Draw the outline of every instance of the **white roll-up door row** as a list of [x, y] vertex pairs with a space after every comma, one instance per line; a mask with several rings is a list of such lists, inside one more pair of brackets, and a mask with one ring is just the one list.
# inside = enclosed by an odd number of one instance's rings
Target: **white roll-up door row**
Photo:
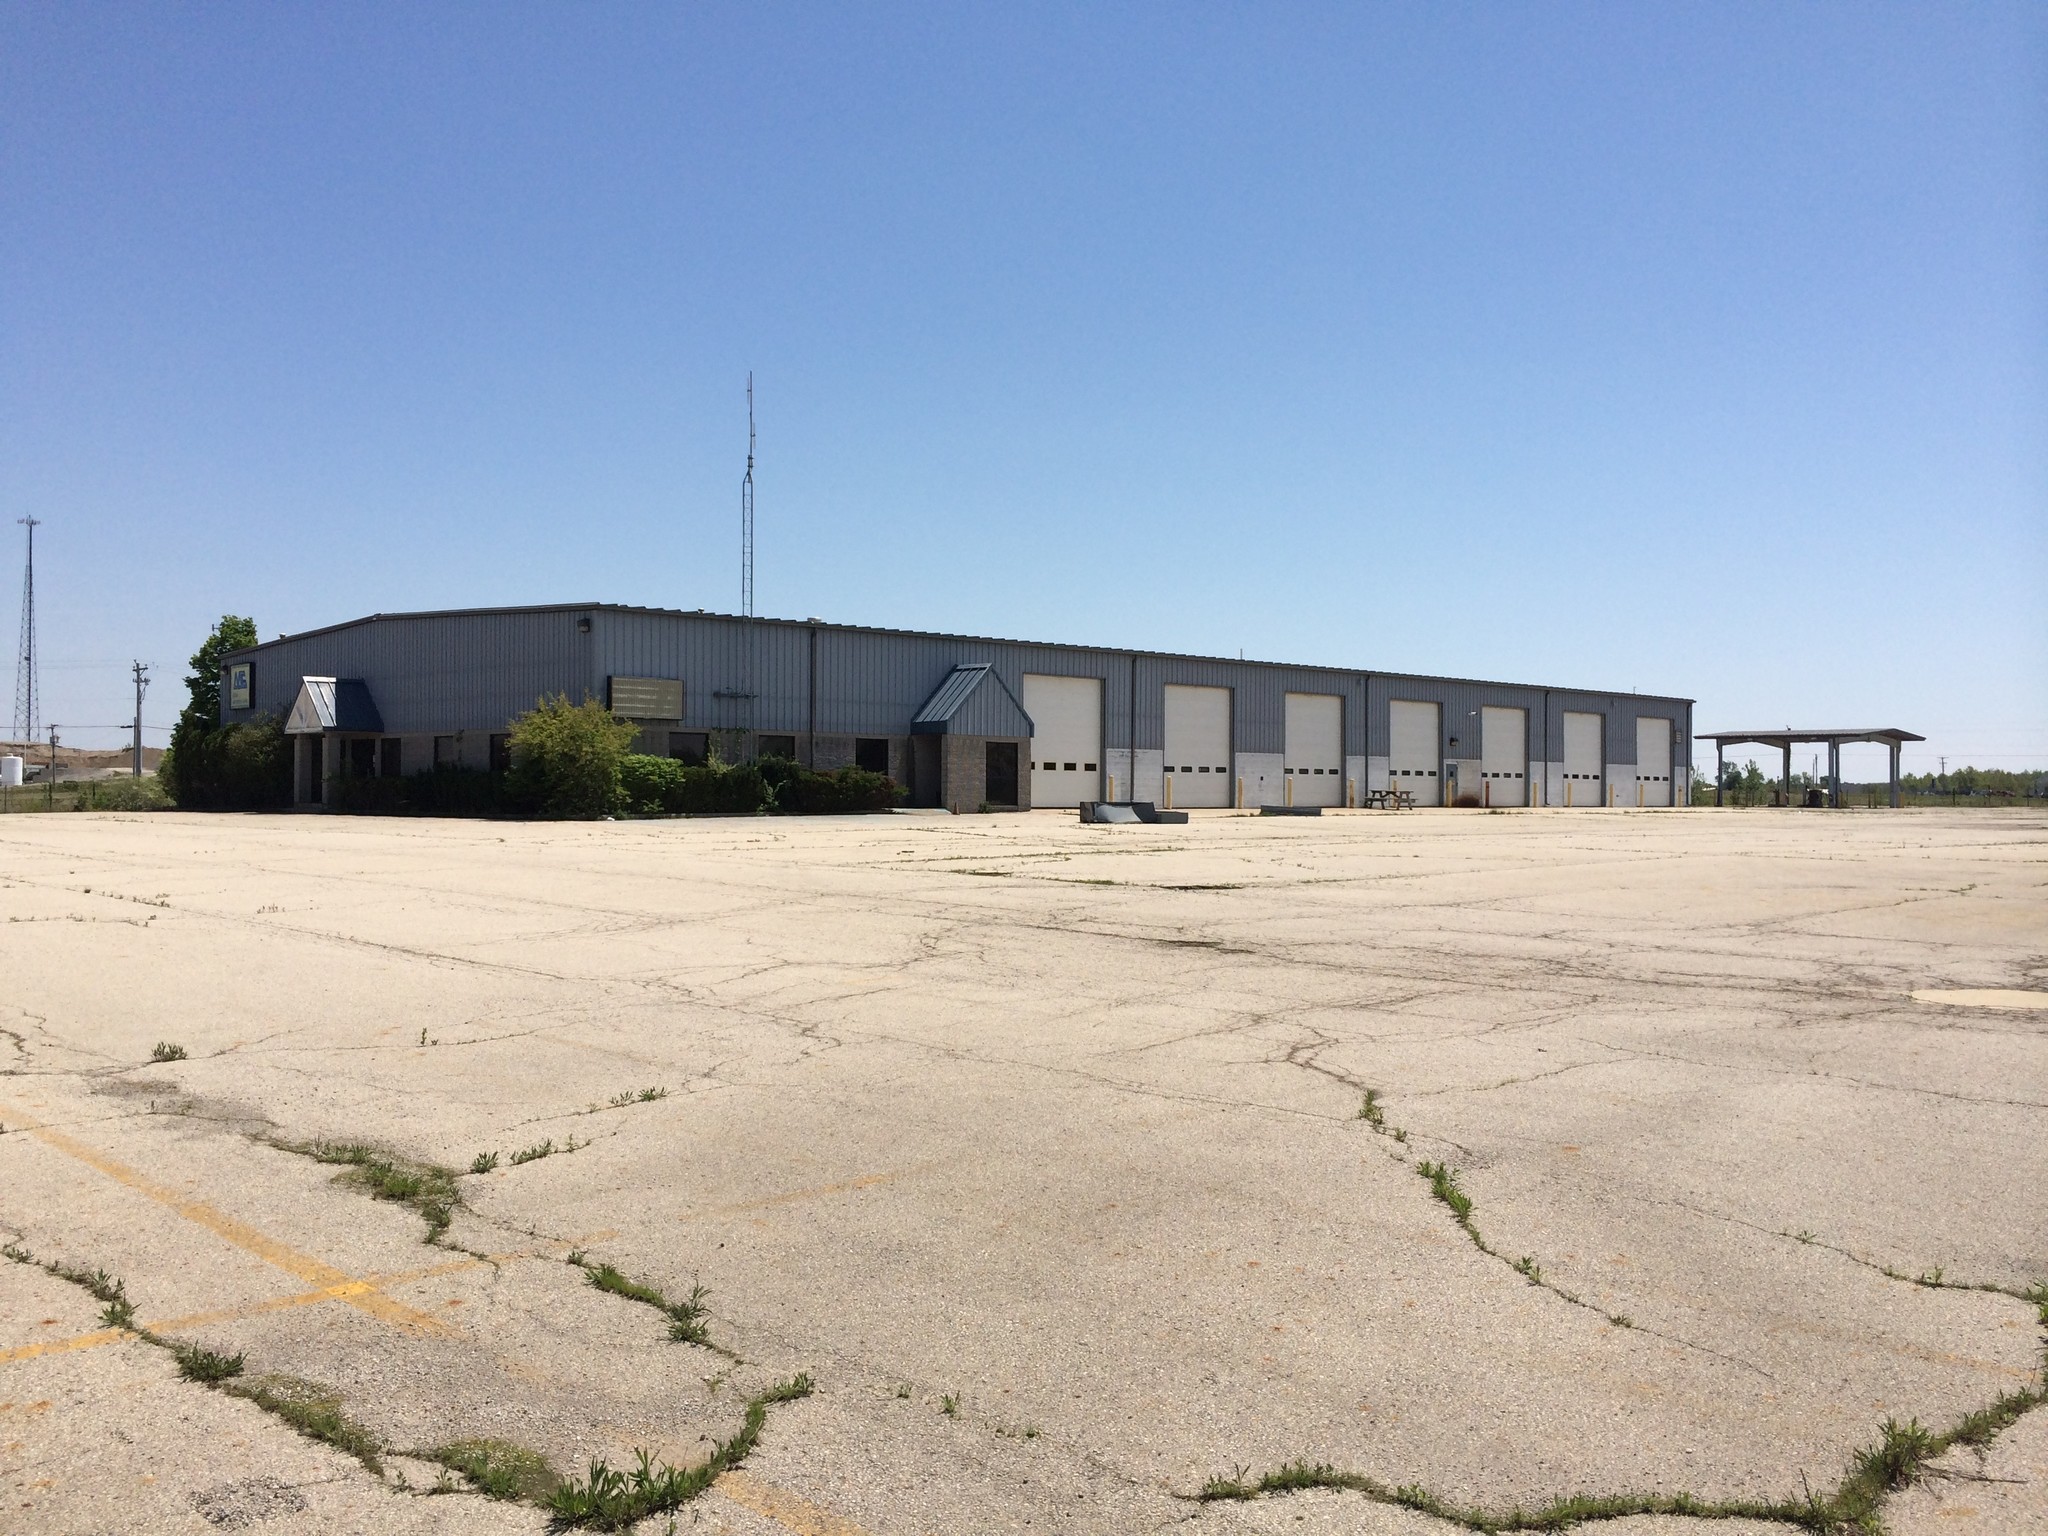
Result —
[[[1069, 807], [1102, 795], [1102, 679], [1025, 674], [1022, 701], [1034, 724], [1030, 763], [1032, 804], [1043, 807]], [[1178, 809], [1234, 805], [1232, 688], [1170, 684], [1164, 686], [1164, 767], [1169, 803]], [[1348, 802], [1344, 748], [1344, 701], [1342, 696], [1292, 692], [1285, 694], [1284, 769], [1291, 804], [1340, 807]], [[1442, 707], [1438, 702], [1394, 699], [1389, 704], [1388, 786], [1411, 794], [1418, 806], [1442, 803]], [[1527, 709], [1484, 705], [1481, 713], [1481, 800], [1489, 806], [1526, 806], [1544, 799], [1533, 786]], [[1594, 712], [1563, 712], [1563, 804], [1586, 807], [1606, 804], [1605, 716]], [[1672, 726], [1669, 718], [1639, 717], [1636, 726], [1636, 776], [1641, 805], [1665, 807], [1674, 804]]]

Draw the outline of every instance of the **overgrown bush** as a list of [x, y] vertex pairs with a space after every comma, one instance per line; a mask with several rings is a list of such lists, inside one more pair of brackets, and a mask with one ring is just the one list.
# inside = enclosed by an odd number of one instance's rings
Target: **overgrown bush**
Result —
[[763, 771], [774, 789], [777, 808], [785, 813], [818, 815], [875, 813], [890, 810], [904, 798], [906, 792], [885, 775], [848, 765], [832, 773], [821, 773], [778, 760], [769, 760]]
[[358, 776], [344, 773], [328, 777], [325, 795], [327, 807], [338, 812], [367, 814], [401, 814], [412, 808], [408, 779]]
[[758, 765], [722, 763], [687, 765], [679, 761], [647, 755], [627, 754], [620, 763], [624, 806], [629, 812], [642, 815], [681, 814], [754, 814], [774, 808], [774, 799]]
[[535, 708], [513, 722], [510, 740], [513, 766], [507, 788], [516, 807], [550, 818], [595, 818], [614, 813], [622, 803], [621, 763], [638, 730], [592, 699], [573, 706], [563, 694], [539, 700]]
[[290, 805], [294, 748], [276, 718], [265, 715], [248, 722], [209, 730], [189, 728], [181, 721], [176, 743], [160, 763], [158, 779], [181, 809], [262, 809]]
[[167, 809], [172, 802], [157, 779], [151, 775], [140, 778], [124, 777], [89, 781], [80, 786], [74, 808], [86, 811], [135, 811]]

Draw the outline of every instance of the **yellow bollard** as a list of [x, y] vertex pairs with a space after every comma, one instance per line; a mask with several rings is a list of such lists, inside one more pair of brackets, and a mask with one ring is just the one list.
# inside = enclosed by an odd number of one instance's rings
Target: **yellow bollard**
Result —
[[1111, 803], [1116, 802], [1116, 778], [1112, 773], [1107, 779], [1107, 800]]
[[1172, 798], [1172, 774], [1168, 773], [1163, 776], [1163, 808], [1171, 810], [1173, 805]]
[[1638, 808], [1643, 808], [1645, 803], [1644, 798], [1644, 789], [1640, 781], [1638, 784]]
[[1240, 775], [1236, 781], [1236, 809], [1244, 809], [1244, 779]]
[[1573, 797], [1573, 785], [1568, 776], [1565, 785], [1565, 808], [1571, 808]]
[[1293, 788], [1294, 780], [1292, 775], [1288, 773], [1285, 777], [1284, 802], [1287, 807], [1292, 807], [1294, 792]]
[[1356, 808], [1356, 781], [1347, 778], [1346, 801], [1347, 808]]
[[1490, 808], [1490, 780], [1482, 778], [1482, 800], [1484, 808]]

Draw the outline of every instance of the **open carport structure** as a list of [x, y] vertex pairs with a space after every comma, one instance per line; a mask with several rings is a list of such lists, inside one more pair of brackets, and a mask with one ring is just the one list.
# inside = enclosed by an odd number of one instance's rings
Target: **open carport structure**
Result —
[[1828, 752], [1828, 804], [1834, 808], [1841, 805], [1840, 750], [1845, 743], [1880, 743], [1888, 746], [1890, 803], [1893, 808], [1901, 806], [1900, 757], [1902, 743], [1924, 741], [1923, 736], [1897, 728], [1833, 729], [1796, 729], [1788, 727], [1782, 730], [1748, 730], [1701, 733], [1696, 739], [1716, 742], [1715, 805], [1723, 804], [1726, 748], [1731, 745], [1756, 744], [1778, 747], [1782, 753], [1781, 785], [1786, 806], [1791, 804], [1792, 751], [1794, 744], [1826, 743]]

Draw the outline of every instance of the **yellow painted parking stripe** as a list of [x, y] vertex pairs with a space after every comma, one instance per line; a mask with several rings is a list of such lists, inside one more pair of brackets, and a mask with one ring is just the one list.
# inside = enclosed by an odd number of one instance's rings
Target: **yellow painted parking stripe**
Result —
[[720, 1494], [747, 1509], [770, 1519], [799, 1536], [871, 1536], [864, 1528], [786, 1490], [764, 1482], [740, 1469], [734, 1469], [721, 1475], [713, 1485]]
[[229, 1243], [318, 1288], [336, 1290], [336, 1299], [388, 1323], [412, 1332], [453, 1333], [445, 1322], [402, 1304], [327, 1263], [300, 1252], [215, 1207], [159, 1184], [65, 1132], [41, 1123], [20, 1109], [10, 1107], [7, 1119], [36, 1138], [168, 1208]]

